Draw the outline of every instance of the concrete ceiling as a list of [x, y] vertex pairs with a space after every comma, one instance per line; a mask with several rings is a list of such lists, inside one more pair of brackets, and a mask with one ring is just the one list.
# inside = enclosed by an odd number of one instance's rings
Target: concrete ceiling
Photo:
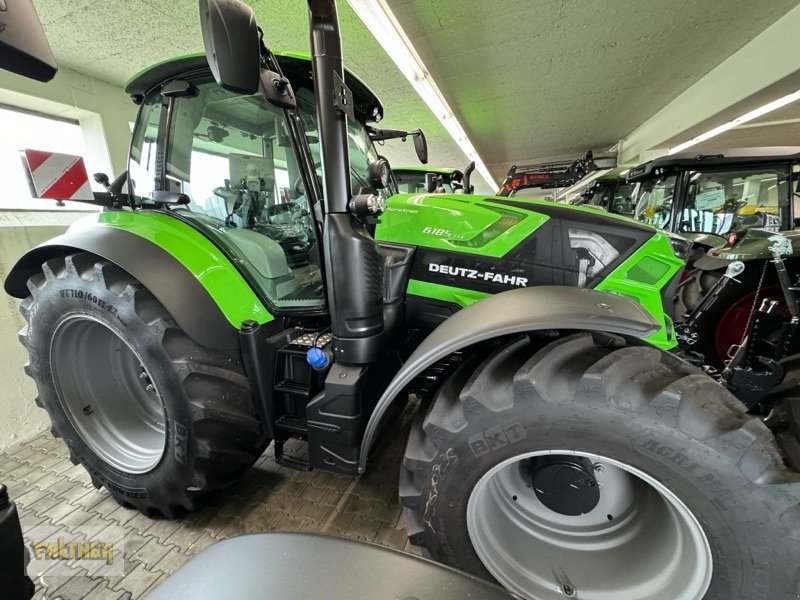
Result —
[[717, 151], [721, 149], [772, 146], [800, 146], [800, 100], [731, 130], [691, 147], [690, 150], [700, 153], [710, 151]]
[[512, 163], [536, 162], [544, 157], [582, 154], [587, 148], [608, 149], [799, 3], [795, 0], [696, 0], [617, 0], [613, 3], [587, 0], [509, 0], [466, 3], [460, 0], [388, 0], [391, 7], [493, 174], [499, 179]]
[[[170, 57], [203, 50], [197, 0], [35, 0], [35, 4], [59, 65], [121, 86], [139, 70]], [[338, 1], [345, 59], [348, 68], [369, 84], [384, 104], [386, 116], [381, 125], [390, 128], [423, 128], [428, 139], [430, 164], [463, 168], [468, 160], [345, 1]], [[300, 0], [246, 0], [256, 11], [258, 23], [264, 29], [267, 42], [274, 49], [309, 50], [306, 4]], [[394, 165], [418, 164], [411, 142], [388, 142], [381, 150]]]
[[[510, 165], [581, 154], [587, 149], [608, 149], [796, 5], [800, 0], [685, 0], [617, 0], [613, 3], [588, 0], [387, 0], [495, 178], [501, 181]], [[202, 50], [196, 0], [34, 0], [60, 65], [120, 85], [142, 68], [169, 57]], [[371, 86], [386, 105], [385, 127], [423, 128], [428, 136], [432, 165], [463, 167], [467, 160], [344, 0], [338, 0], [347, 66]], [[302, 0], [246, 0], [253, 6], [273, 48], [308, 49], [307, 17]], [[384, 152], [395, 165], [416, 163], [411, 144], [390, 143]], [[762, 127], [766, 146], [788, 143], [783, 137], [770, 135], [779, 129], [769, 125]]]

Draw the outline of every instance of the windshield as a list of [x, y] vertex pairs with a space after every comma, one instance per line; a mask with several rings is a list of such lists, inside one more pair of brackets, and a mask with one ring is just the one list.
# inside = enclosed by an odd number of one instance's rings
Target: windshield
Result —
[[681, 212], [678, 232], [703, 232], [724, 235], [731, 231], [747, 228], [758, 228], [776, 232], [782, 230], [789, 229], [789, 167], [775, 168], [701, 172], [692, 170], [688, 174], [689, 181], [685, 203]]
[[636, 187], [633, 193], [633, 201], [635, 208], [634, 216], [638, 220], [652, 226], [664, 229], [669, 228], [671, 221], [672, 207], [675, 190], [676, 176], [672, 175], [663, 179], [645, 181], [637, 183]]

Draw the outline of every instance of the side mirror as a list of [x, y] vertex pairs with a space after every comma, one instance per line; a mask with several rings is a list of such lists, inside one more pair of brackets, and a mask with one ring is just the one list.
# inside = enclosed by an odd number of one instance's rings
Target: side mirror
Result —
[[103, 186], [107, 189], [110, 185], [110, 181], [108, 175], [105, 173], [99, 172], [92, 175], [95, 182]]
[[419, 160], [423, 164], [428, 164], [428, 151], [427, 142], [424, 133], [420, 128], [410, 133], [413, 137], [414, 147]]
[[432, 173], [425, 173], [425, 187], [427, 193], [436, 193], [440, 186], [440, 178], [438, 174]]
[[0, 68], [44, 83], [52, 80], [57, 71], [57, 65], [35, 9], [32, 0], [0, 0]]
[[252, 9], [239, 0], [200, 0], [201, 28], [207, 60], [217, 83], [222, 87], [232, 92], [251, 95], [257, 92], [260, 84], [261, 46], [258, 29]]
[[372, 142], [380, 142], [393, 139], [401, 139], [404, 143], [409, 135], [413, 137], [414, 144], [416, 153], [421, 163], [427, 164], [428, 160], [428, 150], [425, 136], [421, 128], [411, 132], [400, 130], [378, 129], [367, 125], [367, 131]]

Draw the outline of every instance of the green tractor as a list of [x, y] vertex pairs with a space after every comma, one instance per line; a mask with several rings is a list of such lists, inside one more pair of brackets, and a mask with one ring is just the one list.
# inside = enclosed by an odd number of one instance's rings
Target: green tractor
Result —
[[[721, 371], [738, 363], [746, 345], [750, 354], [760, 347], [750, 365], [772, 375], [747, 392], [748, 398], [765, 392], [781, 380], [783, 370], [772, 364], [765, 370], [764, 361], [779, 361], [798, 350], [789, 329], [795, 310], [794, 286], [800, 276], [800, 246], [795, 246], [796, 200], [800, 191], [800, 153], [795, 149], [736, 149], [713, 155], [677, 154], [656, 159], [633, 168], [627, 173], [627, 184], [634, 184], [632, 214], [638, 220], [681, 235], [694, 243], [689, 270], [677, 290], [675, 312], [680, 338], [685, 347], [701, 354], [706, 364]], [[725, 277], [726, 268], [734, 261], [741, 264], [735, 277]], [[771, 316], [761, 315], [762, 306]], [[777, 329], [785, 330], [778, 336]]]
[[391, 168], [397, 184], [400, 193], [454, 193], [463, 189], [464, 174], [461, 170], [424, 166], [403, 166]]
[[[685, 240], [626, 218], [589, 208], [533, 200], [465, 194], [394, 194], [391, 167], [376, 153], [371, 132], [384, 110], [370, 89], [343, 68], [335, 1], [308, 0], [311, 55], [272, 53], [247, 6], [235, 0], [200, 0], [206, 54], [164, 62], [135, 77], [127, 89], [139, 107], [127, 171], [94, 198], [104, 209], [23, 256], [7, 276], [5, 290], [19, 299], [27, 325], [19, 335], [31, 358], [25, 368], [71, 457], [122, 505], [169, 517], [194, 508], [208, 493], [233, 484], [273, 442], [277, 462], [298, 469], [319, 468], [354, 477], [367, 471], [376, 438], [413, 391], [421, 400], [401, 468], [399, 493], [410, 540], [434, 558], [505, 586], [527, 598], [789, 598], [797, 593], [800, 576], [794, 557], [800, 546], [800, 477], [784, 448], [794, 436], [772, 430], [766, 416], [777, 410], [798, 416], [793, 386], [751, 412], [718, 382], [671, 352], [677, 345], [672, 299], [689, 251]], [[307, 440], [308, 457], [284, 453], [284, 442], [297, 437]]]

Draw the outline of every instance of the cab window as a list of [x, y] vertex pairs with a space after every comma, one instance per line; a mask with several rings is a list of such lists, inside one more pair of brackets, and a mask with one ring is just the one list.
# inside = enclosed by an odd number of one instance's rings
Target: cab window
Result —
[[283, 111], [266, 102], [261, 95], [245, 96], [226, 91], [210, 80], [196, 82], [197, 95], [176, 98], [166, 146], [166, 188], [187, 194], [191, 200], [187, 207], [179, 208], [185, 217], [234, 257], [234, 261], [261, 293], [268, 305], [278, 309], [321, 306], [324, 300], [318, 250], [312, 218], [312, 209], [292, 146]]
[[767, 169], [755, 169], [705, 172], [697, 171], [690, 172], [686, 201], [680, 217], [679, 232], [705, 232], [723, 235], [733, 230], [748, 228], [757, 228], [775, 231], [789, 229], [790, 213], [788, 187], [789, 169], [771, 168]]
[[[358, 122], [348, 118], [347, 125], [347, 134], [351, 188], [354, 194], [358, 193], [359, 189], [369, 187], [367, 180], [367, 167], [378, 158], [378, 154], [364, 124]], [[319, 135], [317, 125], [316, 105], [313, 91], [304, 87], [296, 90], [296, 95], [300, 117], [314, 162], [317, 177], [322, 186], [322, 171]], [[378, 194], [385, 198], [397, 192], [392, 182], [389, 188], [378, 190]]]
[[671, 216], [677, 178], [674, 174], [663, 179], [644, 181], [637, 184], [634, 194], [634, 215], [637, 220], [658, 228], [667, 229], [671, 224]]

